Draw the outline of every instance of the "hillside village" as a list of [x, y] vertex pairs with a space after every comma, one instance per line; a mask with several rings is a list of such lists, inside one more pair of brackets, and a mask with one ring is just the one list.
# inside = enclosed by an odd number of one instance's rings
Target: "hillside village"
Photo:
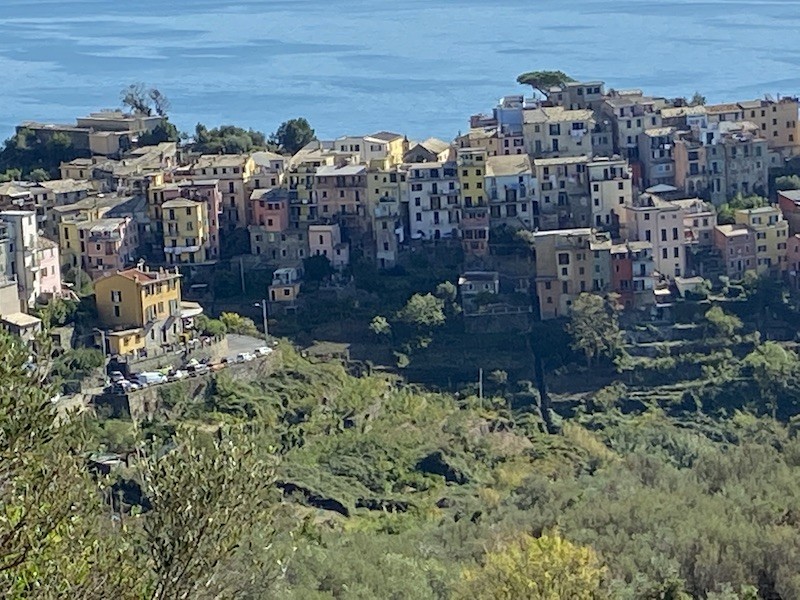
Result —
[[781, 279], [796, 287], [800, 257], [800, 190], [775, 188], [775, 177], [791, 173], [792, 160], [800, 153], [797, 97], [715, 104], [648, 96], [640, 90], [607, 90], [602, 82], [568, 82], [542, 89], [537, 98], [504, 96], [490, 114], [471, 115], [467, 132], [450, 142], [432, 138], [418, 141], [387, 131], [308, 142], [292, 155], [262, 149], [244, 154], [197, 154], [192, 143], [164, 142], [148, 146], [137, 145], [164, 124], [164, 116], [103, 110], [68, 125], [21, 123], [16, 136], [36, 144], [59, 138], [78, 157], [58, 164], [60, 178], [0, 184], [0, 269], [6, 283], [0, 287], [0, 316], [10, 330], [28, 336], [40, 327], [32, 309], [51, 298], [75, 296], [75, 280], [86, 274], [95, 287], [98, 318], [95, 341], [109, 355], [147, 355], [191, 341], [192, 318], [203, 312], [202, 303], [186, 301], [185, 292], [223, 260], [243, 270], [267, 269], [273, 277], [262, 293], [273, 319], [303, 306], [304, 268], [310, 259], [324, 262], [333, 280], [345, 284], [349, 270], [356, 262], [389, 272], [426, 247], [447, 247], [463, 254], [459, 282], [461, 307], [469, 317], [529, 314], [541, 321], [566, 316], [579, 293], [617, 293], [621, 306], [642, 316], [667, 314], [673, 300], [742, 279], [747, 272]]
[[0, 323], [0, 347], [6, 359], [0, 394], [0, 494], [12, 518], [0, 519], [0, 596], [12, 598], [528, 598], [787, 600], [800, 597], [798, 554], [800, 366], [800, 160], [799, 99], [786, 97], [708, 106], [702, 98], [658, 98], [541, 72], [520, 76], [536, 97], [506, 96], [486, 115], [473, 115], [455, 140], [414, 140], [390, 131], [319, 141], [303, 118], [287, 122], [271, 137], [229, 125], [181, 136], [159, 106], [97, 112], [70, 125], [24, 122], [0, 152]]

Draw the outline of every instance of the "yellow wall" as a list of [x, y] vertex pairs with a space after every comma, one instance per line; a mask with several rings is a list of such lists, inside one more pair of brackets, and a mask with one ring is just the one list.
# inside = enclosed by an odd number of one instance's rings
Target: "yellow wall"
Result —
[[[462, 202], [464, 206], [483, 206], [487, 204], [486, 197], [486, 192], [484, 188], [484, 182], [486, 171], [486, 162], [487, 154], [486, 150], [481, 149], [477, 149], [467, 153], [460, 153], [458, 163], [458, 174], [461, 191]], [[466, 198], [470, 198], [469, 202]]]
[[142, 330], [138, 330], [135, 332], [127, 333], [123, 335], [108, 335], [107, 338], [110, 353], [121, 355], [130, 354], [137, 350], [145, 349], [145, 338]]
[[59, 223], [59, 245], [62, 265], [77, 266], [81, 266], [81, 253], [79, 233], [77, 223], [73, 220], [66, 220]]
[[300, 286], [299, 282], [294, 284], [286, 285], [272, 285], [269, 287], [270, 297], [270, 301], [277, 302], [291, 302], [295, 300], [299, 293]]
[[194, 262], [202, 262], [206, 259], [204, 253], [209, 234], [207, 205], [203, 202], [198, 202], [188, 207], [165, 208], [162, 210], [163, 242], [164, 248], [168, 248], [174, 245], [179, 247], [192, 246], [200, 246], [199, 250], [193, 254], [185, 253], [177, 255], [167, 254], [167, 261], [171, 259], [175, 262], [192, 262], [189, 257], [194, 255]]
[[735, 222], [747, 225], [755, 232], [756, 242], [756, 269], [759, 274], [777, 270], [785, 270], [787, 265], [786, 258], [786, 248], [789, 232], [788, 221], [784, 220], [779, 209], [773, 206], [768, 210], [757, 209], [756, 211], [740, 210], [735, 212]]
[[[110, 328], [129, 327], [143, 327], [154, 318], [159, 320], [167, 318], [170, 313], [170, 301], [179, 311], [181, 296], [179, 276], [172, 274], [168, 276], [162, 275], [160, 280], [141, 283], [124, 275], [117, 274], [98, 280], [95, 284], [95, 292], [99, 319], [103, 326]], [[120, 292], [121, 296], [116, 294], [112, 297], [112, 292]]]

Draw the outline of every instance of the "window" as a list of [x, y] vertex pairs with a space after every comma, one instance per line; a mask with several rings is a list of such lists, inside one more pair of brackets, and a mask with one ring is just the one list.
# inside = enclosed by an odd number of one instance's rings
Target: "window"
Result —
[[569, 265], [570, 262], [568, 253], [559, 253], [558, 256], [558, 264], [561, 265]]
[[562, 293], [566, 294], [570, 292], [568, 292], [569, 287], [568, 286], [568, 282], [564, 281], [566, 282], [562, 282]]
[[119, 316], [120, 318], [120, 307], [117, 305], [116, 304], [113, 308], [114, 316], [118, 318]]
[[678, 228], [673, 228], [672, 231], [672, 239], [674, 240], [678, 240]]
[[661, 231], [661, 241], [667, 241], [667, 230], [662, 228]]
[[121, 302], [122, 300], [122, 295], [121, 291], [113, 290], [111, 292], [111, 301], [114, 302]]
[[667, 259], [668, 257], [668, 251], [665, 247], [663, 250], [662, 248], [662, 257], [663, 259]]

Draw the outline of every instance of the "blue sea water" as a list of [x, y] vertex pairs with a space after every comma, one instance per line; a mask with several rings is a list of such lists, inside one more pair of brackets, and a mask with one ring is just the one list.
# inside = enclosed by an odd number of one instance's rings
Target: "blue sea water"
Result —
[[468, 115], [489, 109], [501, 95], [526, 91], [515, 84], [516, 74], [532, 69], [560, 69], [579, 79], [603, 79], [610, 88], [640, 87], [651, 93], [673, 96], [702, 91], [711, 102], [800, 92], [800, 0], [402, 0], [55, 0], [0, 0], [0, 134], [8, 135], [16, 123], [27, 119], [68, 121], [93, 109], [117, 106], [120, 88], [138, 80], [158, 87], [171, 99], [173, 120], [186, 131], [199, 121], [210, 125], [233, 123], [270, 132], [287, 117], [306, 116], [322, 137], [390, 129], [418, 138], [434, 135], [448, 139], [466, 128]]

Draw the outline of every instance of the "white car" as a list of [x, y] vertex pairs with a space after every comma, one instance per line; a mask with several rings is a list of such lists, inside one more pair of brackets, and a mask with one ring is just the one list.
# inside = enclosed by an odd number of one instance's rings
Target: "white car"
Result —
[[273, 349], [269, 347], [265, 346], [254, 349], [254, 353], [256, 357], [264, 357], [268, 355], [273, 352]]
[[239, 353], [236, 357], [236, 363], [249, 362], [255, 359], [254, 355], [249, 352], [242, 352], [244, 353]]
[[167, 378], [164, 374], [157, 372], [144, 372], [138, 374], [136, 382], [142, 386], [146, 386], [162, 384], [167, 382]]

